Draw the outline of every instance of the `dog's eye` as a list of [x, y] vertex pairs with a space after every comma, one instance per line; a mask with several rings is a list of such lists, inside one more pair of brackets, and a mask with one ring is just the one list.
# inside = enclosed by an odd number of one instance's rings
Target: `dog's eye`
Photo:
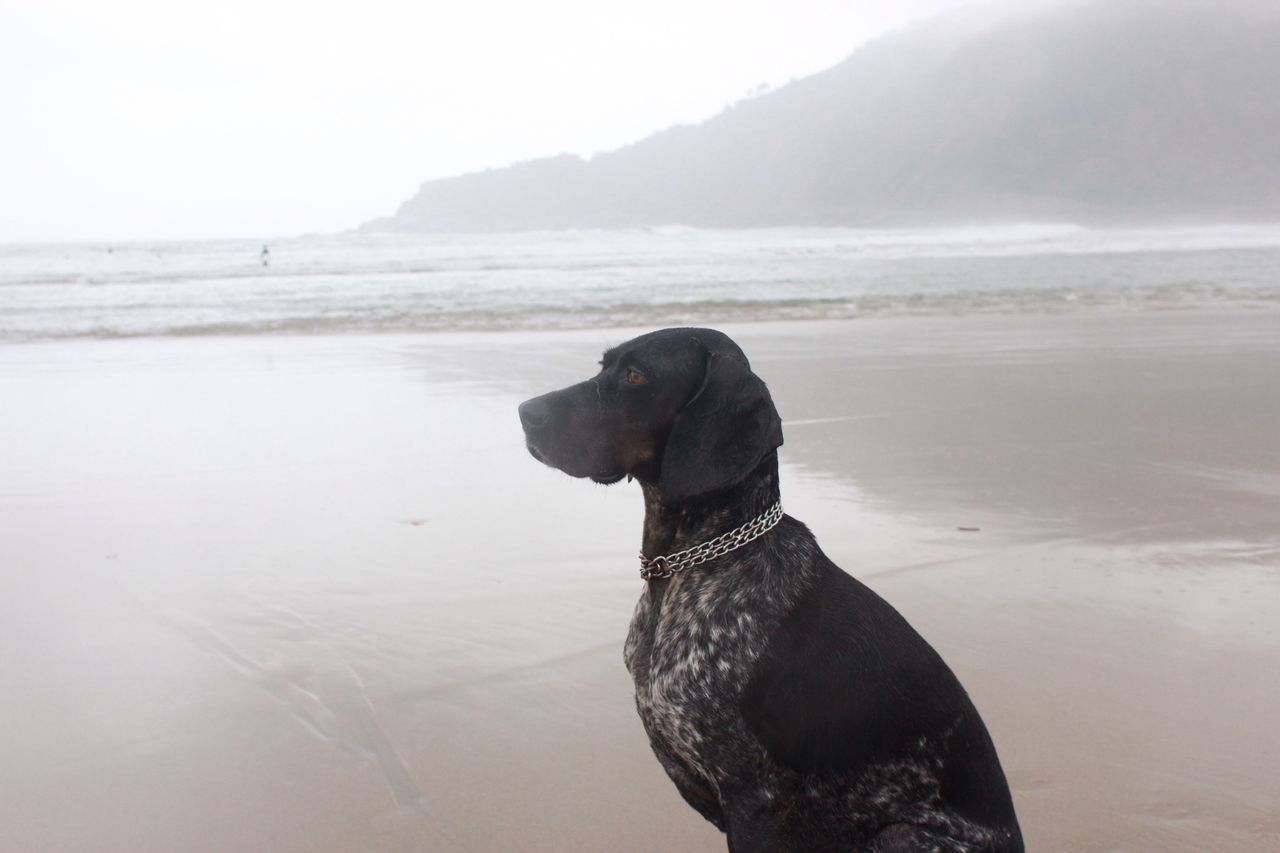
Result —
[[630, 385], [637, 385], [644, 384], [647, 380], [643, 373], [633, 368], [628, 368], [624, 375], [624, 381]]

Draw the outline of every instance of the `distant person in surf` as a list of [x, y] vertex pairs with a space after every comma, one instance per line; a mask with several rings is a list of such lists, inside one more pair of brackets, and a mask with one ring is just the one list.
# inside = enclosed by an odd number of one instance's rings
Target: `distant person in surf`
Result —
[[269, 266], [270, 260], [270, 251], [268, 246], [264, 244], [260, 253], [260, 259], [262, 266], [266, 267]]

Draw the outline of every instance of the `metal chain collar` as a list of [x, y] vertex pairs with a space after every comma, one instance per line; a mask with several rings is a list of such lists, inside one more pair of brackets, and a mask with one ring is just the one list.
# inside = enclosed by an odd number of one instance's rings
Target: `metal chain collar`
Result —
[[669, 578], [689, 567], [701, 564], [741, 547], [760, 537], [776, 526], [784, 515], [780, 500], [764, 513], [742, 526], [696, 546], [668, 555], [648, 558], [642, 552], [639, 557], [641, 563], [640, 576], [646, 580]]

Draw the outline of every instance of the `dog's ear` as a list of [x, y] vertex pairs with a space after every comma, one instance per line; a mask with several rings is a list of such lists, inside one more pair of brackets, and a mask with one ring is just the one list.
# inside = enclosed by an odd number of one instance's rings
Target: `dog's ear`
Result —
[[718, 491], [742, 480], [771, 452], [783, 443], [781, 421], [764, 382], [740, 358], [714, 352], [709, 354], [703, 386], [676, 417], [665, 447], [657, 486], [664, 503], [678, 504]]

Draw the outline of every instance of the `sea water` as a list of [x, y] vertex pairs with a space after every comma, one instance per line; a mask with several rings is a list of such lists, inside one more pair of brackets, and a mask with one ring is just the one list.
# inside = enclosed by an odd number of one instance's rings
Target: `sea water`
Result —
[[1014, 226], [903, 230], [824, 228], [710, 230], [678, 228], [456, 235], [341, 234], [269, 241], [232, 240], [191, 242], [0, 245], [0, 341], [161, 336], [576, 328], [920, 314], [1037, 313], [1107, 309], [1130, 310], [1251, 306], [1280, 309], [1280, 225], [1097, 230], [1065, 225]]

